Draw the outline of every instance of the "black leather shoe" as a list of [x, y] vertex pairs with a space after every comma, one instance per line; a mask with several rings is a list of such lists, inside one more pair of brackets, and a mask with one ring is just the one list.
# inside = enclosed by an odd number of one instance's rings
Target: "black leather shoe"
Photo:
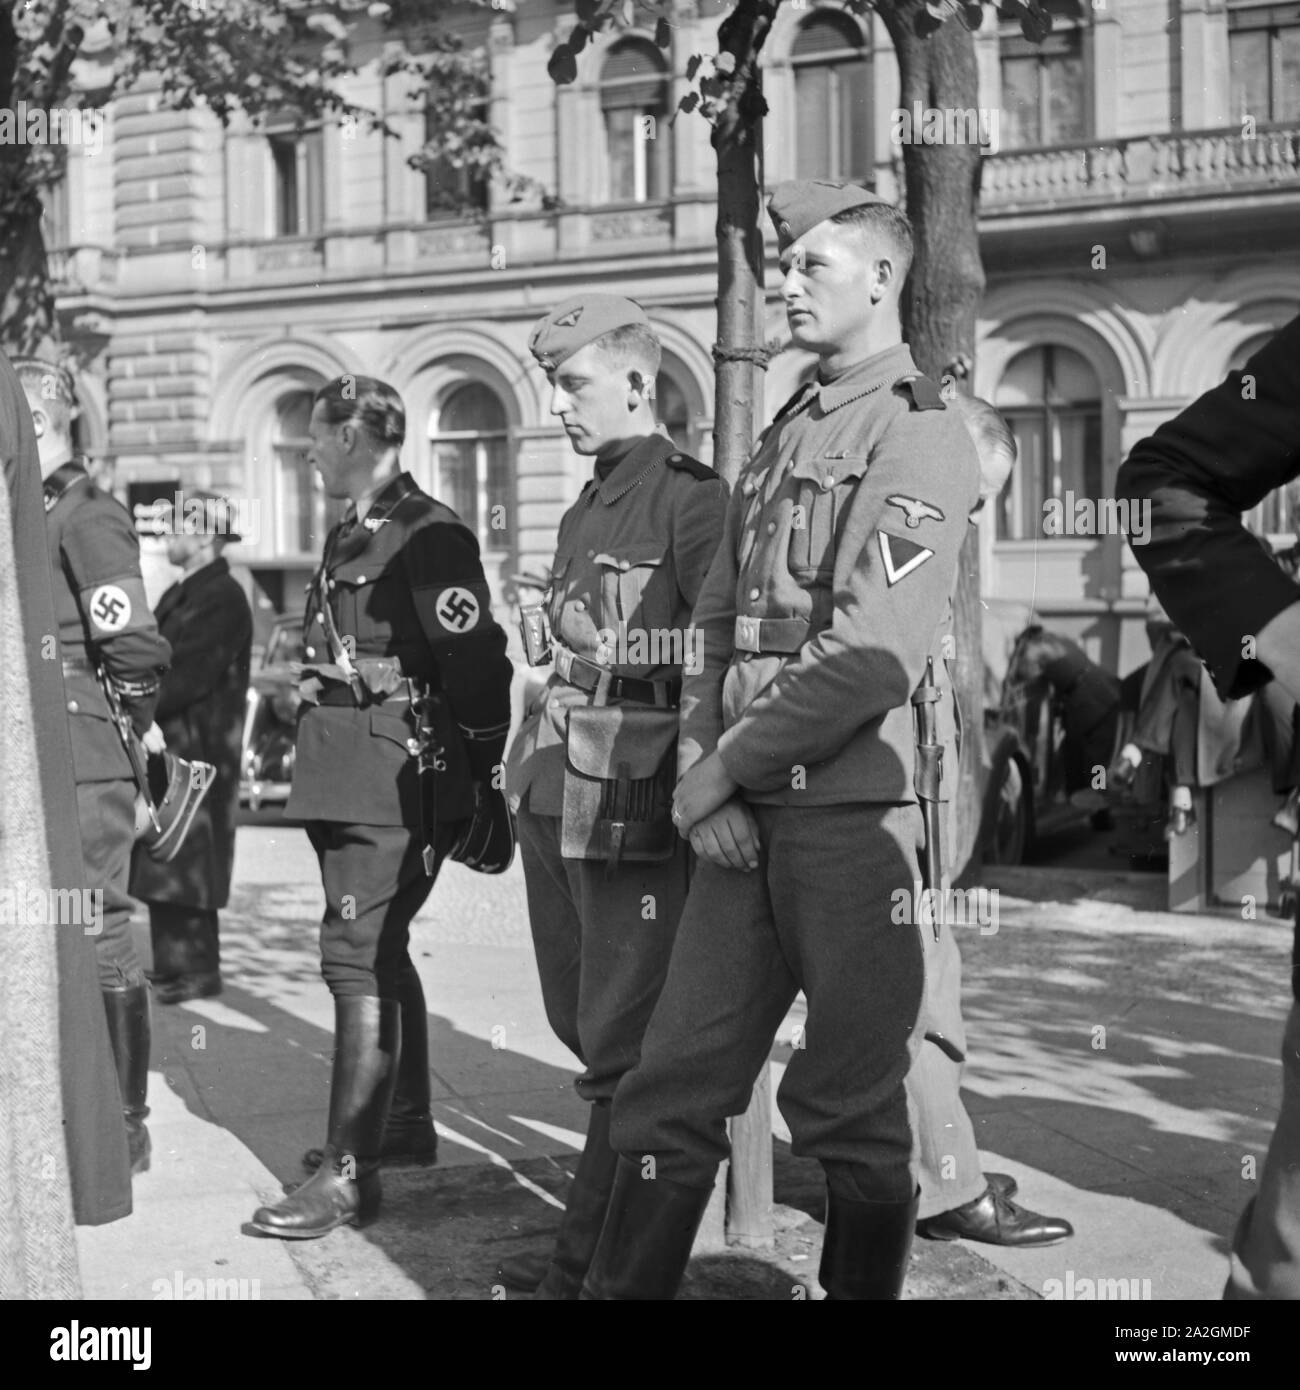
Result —
[[224, 988], [219, 970], [176, 975], [154, 985], [154, 997], [159, 1004], [172, 1005], [191, 1000], [219, 996]]
[[527, 1253], [500, 1261], [498, 1269], [499, 1282], [509, 1289], [531, 1293], [538, 1289], [546, 1275], [550, 1264], [550, 1251]]
[[962, 1206], [917, 1223], [917, 1233], [928, 1239], [947, 1241], [961, 1239], [1003, 1246], [1043, 1246], [1057, 1243], [1075, 1234], [1071, 1224], [1060, 1218], [1043, 1216], [1019, 1206], [990, 1185], [982, 1196]]

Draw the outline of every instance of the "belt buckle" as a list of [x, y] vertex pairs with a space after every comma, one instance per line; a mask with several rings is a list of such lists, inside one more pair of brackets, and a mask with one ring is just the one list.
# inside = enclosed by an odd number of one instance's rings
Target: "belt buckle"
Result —
[[567, 648], [556, 644], [554, 658], [555, 669], [562, 679], [570, 683], [574, 653]]
[[759, 652], [759, 619], [747, 616], [738, 616], [736, 620], [735, 646], [741, 650], [749, 652]]

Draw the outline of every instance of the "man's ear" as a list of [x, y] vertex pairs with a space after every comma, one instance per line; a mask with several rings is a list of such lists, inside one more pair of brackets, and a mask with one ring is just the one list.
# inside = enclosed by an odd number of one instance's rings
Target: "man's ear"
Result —
[[879, 302], [891, 289], [895, 280], [895, 265], [888, 257], [880, 257], [872, 263], [872, 274], [870, 290], [870, 295], [872, 302]]
[[345, 422], [339, 426], [339, 439], [342, 449], [346, 453], [352, 453], [358, 441], [359, 434], [356, 425], [351, 422]]
[[638, 399], [636, 403], [653, 400], [653, 385], [641, 371], [632, 368], [628, 373], [629, 392]]
[[37, 439], [42, 438], [47, 431], [48, 425], [48, 418], [42, 409], [33, 407], [31, 411], [34, 429]]

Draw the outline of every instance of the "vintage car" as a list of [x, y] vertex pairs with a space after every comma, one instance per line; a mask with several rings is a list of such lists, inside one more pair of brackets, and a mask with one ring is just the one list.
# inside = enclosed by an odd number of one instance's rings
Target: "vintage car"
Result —
[[293, 773], [296, 711], [299, 699], [291, 663], [303, 661], [303, 631], [301, 615], [278, 618], [274, 624], [260, 662], [250, 681], [243, 736], [240, 797], [255, 812], [263, 803], [287, 801]]

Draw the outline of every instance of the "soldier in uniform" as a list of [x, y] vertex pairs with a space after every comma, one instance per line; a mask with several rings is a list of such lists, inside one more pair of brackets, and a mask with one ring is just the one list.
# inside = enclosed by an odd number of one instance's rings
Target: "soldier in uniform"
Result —
[[[602, 1223], [617, 1160], [609, 1142], [609, 1104], [619, 1080], [638, 1058], [643, 1031], [661, 987], [688, 885], [691, 853], [669, 824], [667, 798], [675, 755], [675, 716], [662, 756], [667, 768], [663, 814], [667, 859], [609, 863], [563, 856], [566, 731], [569, 712], [587, 706], [677, 708], [692, 608], [715, 551], [726, 503], [726, 487], [713, 470], [680, 452], [655, 420], [652, 394], [662, 351], [642, 309], [630, 299], [596, 293], [562, 303], [535, 326], [529, 345], [552, 387], [551, 413], [560, 417], [576, 452], [594, 458], [594, 474], [560, 523], [549, 606], [556, 670], [514, 740], [507, 768], [510, 798], [520, 800], [518, 818], [531, 924], [547, 1016], [556, 1033], [585, 1065], [576, 1089], [591, 1104], [587, 1135], [554, 1250], [543, 1272], [521, 1263], [503, 1265], [502, 1277], [515, 1286], [535, 1286], [540, 1300], [577, 1299]], [[626, 749], [631, 760], [659, 757], [634, 741]]]
[[102, 928], [96, 939], [100, 980], [123, 1105], [133, 1173], [149, 1168], [151, 1145], [146, 1124], [150, 1030], [148, 985], [130, 935], [132, 905], [126, 891], [135, 829], [136, 790], [130, 764], [95, 670], [100, 666], [117, 691], [121, 706], [142, 738], [149, 733], [161, 679], [169, 666], [170, 650], [145, 599], [137, 534], [125, 507], [90, 483], [84, 462], [73, 456], [71, 433], [72, 388], [64, 373], [31, 359], [15, 363], [31, 409], [41, 458], [50, 559], [55, 578], [56, 604], [87, 886], [103, 893]]
[[[1116, 496], [1133, 507], [1150, 508], [1147, 544], [1129, 543], [1169, 616], [1204, 658], [1220, 697], [1240, 699], [1276, 679], [1292, 701], [1300, 701], [1300, 588], [1261, 541], [1244, 528], [1241, 517], [1274, 490], [1300, 476], [1300, 320], [1298, 316], [1228, 378], [1136, 445], [1119, 471]], [[1293, 998], [1282, 1043], [1282, 1098], [1277, 1124], [1255, 1193], [1236, 1228], [1224, 1298], [1231, 1300], [1300, 1300], [1300, 917], [1290, 967]]]
[[[779, 1090], [795, 1153], [818, 1157], [826, 1170], [829, 1200], [820, 1280], [832, 1299], [898, 1298], [917, 1213], [917, 1171], [905, 1081], [922, 1039], [929, 924], [890, 920], [895, 888], [913, 892], [924, 831], [914, 785], [913, 693], [931, 658], [942, 673], [941, 636], [968, 516], [978, 496], [978, 465], [971, 438], [934, 383], [919, 374], [901, 335], [899, 297], [911, 258], [911, 226], [898, 210], [864, 189], [824, 181], [779, 185], [768, 204], [781, 247], [784, 297], [793, 341], [819, 356], [819, 376], [785, 405], [762, 438], [731, 500], [721, 543], [693, 615], [702, 640], [703, 670], [685, 677], [676, 820], [700, 856], [664, 988], [645, 1035], [640, 1062], [622, 1081], [614, 1102], [611, 1139], [621, 1156], [605, 1225], [583, 1289], [584, 1299], [672, 1298], [727, 1146], [725, 1117], [742, 1112], [777, 1029], [800, 988], [808, 1000], [807, 1029]], [[737, 807], [757, 828], [757, 858], [746, 824], [718, 823]]]
[[[425, 1002], [408, 950], [410, 923], [431, 892], [438, 867], [474, 810], [477, 795], [497, 776], [508, 730], [511, 671], [473, 534], [450, 509], [423, 493], [400, 465], [406, 414], [396, 390], [374, 378], [345, 375], [316, 392], [308, 452], [329, 496], [353, 503], [344, 519], [329, 532], [304, 619], [309, 663], [302, 670], [294, 784], [285, 815], [303, 821], [320, 865], [326, 902], [321, 931], [322, 972], [335, 1001], [335, 1049], [326, 1144], [314, 1175], [279, 1203], [258, 1209], [251, 1224], [266, 1234], [287, 1238], [315, 1238], [342, 1224], [367, 1221], [379, 1211], [379, 1162], [390, 1144], [432, 1146]], [[402, 1103], [385, 1138], [396, 1089]], [[430, 757], [436, 776], [418, 775]]]

